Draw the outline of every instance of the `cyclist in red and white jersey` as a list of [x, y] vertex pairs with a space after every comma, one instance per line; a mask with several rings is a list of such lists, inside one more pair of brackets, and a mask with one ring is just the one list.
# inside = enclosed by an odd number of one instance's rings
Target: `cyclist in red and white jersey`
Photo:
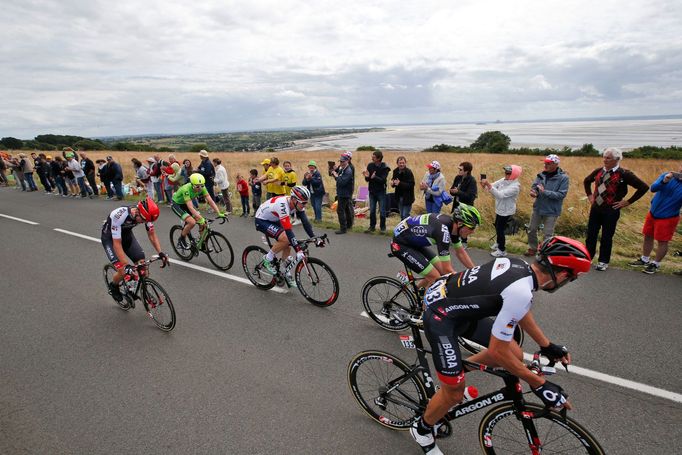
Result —
[[111, 296], [120, 302], [123, 298], [118, 285], [123, 278], [126, 266], [130, 265], [126, 258], [130, 258], [134, 263], [142, 263], [145, 259], [144, 252], [131, 231], [136, 225], [144, 223], [149, 239], [163, 262], [162, 268], [168, 264], [168, 256], [162, 252], [159, 240], [154, 228], [153, 222], [159, 217], [160, 212], [158, 206], [151, 198], [147, 196], [146, 200], [141, 201], [135, 206], [128, 206], [120, 207], [112, 211], [104, 223], [101, 233], [101, 241], [108, 259], [115, 266], [116, 270], [110, 285]]
[[[312, 226], [305, 213], [305, 208], [310, 198], [310, 193], [308, 189], [302, 186], [295, 186], [292, 190], [290, 196], [276, 196], [265, 201], [258, 209], [255, 215], [255, 222], [256, 230], [261, 232], [267, 236], [276, 240], [269, 252], [263, 257], [263, 266], [274, 275], [276, 271], [272, 262], [277, 254], [281, 252], [281, 258], [290, 261], [294, 260], [290, 256], [290, 246], [294, 247], [296, 253], [296, 261], [300, 261], [304, 255], [299, 246], [292, 229], [292, 214], [300, 219], [305, 231], [311, 238], [315, 236]], [[319, 246], [323, 243], [320, 240]]]

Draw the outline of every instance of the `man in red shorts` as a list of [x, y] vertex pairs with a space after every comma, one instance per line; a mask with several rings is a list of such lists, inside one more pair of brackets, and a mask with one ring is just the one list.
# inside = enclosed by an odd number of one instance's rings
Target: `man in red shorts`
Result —
[[[644, 238], [642, 256], [629, 264], [632, 266], [639, 266], [644, 267], [643, 273], [654, 274], [659, 270], [661, 261], [666, 255], [670, 241], [673, 237], [680, 218], [680, 212], [682, 205], [682, 163], [680, 163], [678, 172], [665, 172], [651, 186], [651, 191], [655, 193], [652, 201], [650, 210], [647, 214], [642, 231]], [[650, 257], [654, 244], [654, 239], [658, 243], [654, 259]]]

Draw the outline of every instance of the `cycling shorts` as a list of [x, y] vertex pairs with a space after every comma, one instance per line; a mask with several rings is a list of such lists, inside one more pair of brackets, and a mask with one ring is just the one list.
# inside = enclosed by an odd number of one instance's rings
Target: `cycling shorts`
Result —
[[179, 204], [175, 202], [173, 202], [171, 208], [174, 213], [184, 221], [188, 216], [192, 216], [190, 212], [186, 203]]
[[255, 221], [256, 230], [263, 233], [267, 236], [274, 239], [278, 239], [281, 234], [285, 232], [284, 228], [282, 227], [280, 223], [256, 218]]
[[462, 319], [458, 320], [453, 318], [443, 317], [434, 312], [431, 308], [427, 307], [423, 317], [425, 335], [432, 349], [432, 356], [437, 375], [440, 381], [445, 384], [452, 385], [457, 385], [464, 381], [464, 372], [461, 353], [457, 339], [460, 334], [464, 334], [470, 326], [470, 322]]
[[400, 260], [412, 271], [422, 276], [424, 276], [431, 272], [434, 263], [438, 261], [438, 257], [431, 248], [419, 248], [406, 245], [393, 241], [391, 244], [391, 251], [394, 256]]
[[[134, 235], [129, 231], [122, 233], [121, 239], [123, 250], [127, 257], [134, 263], [136, 263], [145, 259], [145, 254]], [[127, 262], [125, 258], [118, 258], [114, 252], [113, 247], [113, 240], [110, 234], [104, 234], [103, 232], [101, 239], [102, 244], [108, 259], [113, 264], [119, 261], [123, 262]]]

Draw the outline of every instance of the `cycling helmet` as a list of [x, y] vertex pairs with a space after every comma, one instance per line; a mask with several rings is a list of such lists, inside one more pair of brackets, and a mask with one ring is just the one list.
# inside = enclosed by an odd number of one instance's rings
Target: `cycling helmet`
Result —
[[205, 185], [205, 180], [204, 176], [198, 173], [194, 173], [190, 175], [190, 181], [194, 186]]
[[580, 273], [585, 273], [589, 271], [591, 266], [591, 257], [585, 246], [580, 242], [567, 237], [559, 236], [553, 236], [542, 243], [538, 250], [537, 257], [538, 262], [548, 268], [554, 268], [556, 267], [568, 270], [575, 279]]
[[475, 229], [477, 225], [480, 225], [482, 221], [481, 216], [478, 210], [474, 207], [466, 204], [461, 203], [453, 210], [453, 219], [461, 222], [467, 227], [471, 229]]
[[306, 187], [300, 186], [296, 186], [292, 188], [290, 197], [298, 201], [303, 204], [308, 202], [310, 198], [310, 191]]
[[145, 200], [141, 201], [137, 204], [137, 208], [141, 217], [148, 222], [152, 222], [158, 219], [160, 212], [158, 207], [156, 203], [148, 196]]

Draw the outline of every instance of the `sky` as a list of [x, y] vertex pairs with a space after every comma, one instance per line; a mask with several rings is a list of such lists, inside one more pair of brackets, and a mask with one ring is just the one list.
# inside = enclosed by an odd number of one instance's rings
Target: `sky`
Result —
[[0, 0], [3, 19], [0, 29], [0, 137], [32, 138], [38, 134], [70, 134], [91, 137], [122, 135], [216, 132], [318, 126], [436, 123], [672, 114], [682, 114], [682, 2], [662, 0], [574, 1], [537, 0], [355, 1], [298, 1], [62, 0], [58, 1]]

